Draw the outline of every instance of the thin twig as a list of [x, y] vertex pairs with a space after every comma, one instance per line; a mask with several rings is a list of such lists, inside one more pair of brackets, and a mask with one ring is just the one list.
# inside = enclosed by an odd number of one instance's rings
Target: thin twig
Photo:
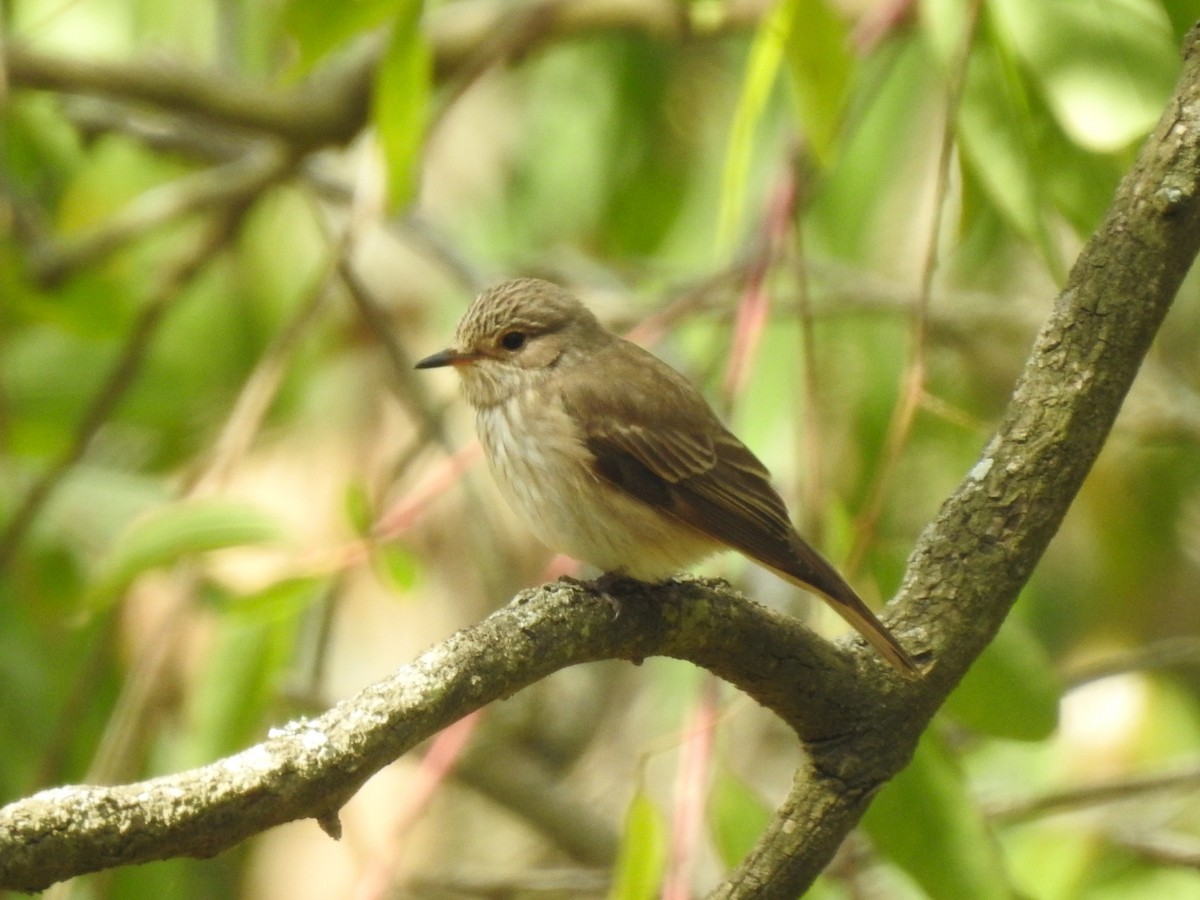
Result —
[[285, 375], [288, 362], [316, 318], [331, 289], [334, 264], [329, 260], [325, 271], [316, 281], [291, 318], [266, 349], [240, 391], [210, 452], [207, 464], [184, 487], [184, 493], [189, 496], [215, 492], [226, 482], [234, 465], [247, 453], [277, 395]]
[[412, 829], [427, 811], [434, 798], [456, 767], [482, 720], [484, 714], [482, 710], [471, 713], [454, 723], [437, 735], [424, 755], [412, 780], [406, 784], [403, 794], [396, 797], [387, 839], [373, 852], [360, 871], [354, 893], [357, 900], [384, 900], [392, 894], [401, 872]]
[[[454, 772], [455, 778], [525, 822], [544, 836], [547, 841], [578, 862], [599, 866], [611, 866], [618, 853], [619, 835], [615, 826], [592, 799], [579, 796], [571, 781], [563, 778], [561, 767], [551, 765], [518, 736], [503, 734], [503, 726], [482, 729]], [[496, 765], [497, 759], [503, 759], [503, 765]]]
[[[793, 420], [795, 424], [795, 445], [800, 454], [803, 476], [800, 480], [800, 500], [798, 514], [801, 530], [814, 545], [822, 547], [825, 522], [821, 511], [825, 508], [822, 448], [823, 434], [821, 400], [822, 396], [810, 278], [810, 267], [802, 228], [795, 228], [791, 268], [796, 289], [797, 336], [800, 350], [803, 405]], [[796, 204], [798, 208], [805, 208], [808, 202], [807, 177], [804, 169], [805, 153], [798, 152], [795, 160], [797, 188], [801, 195]]]
[[1200, 667], [1200, 637], [1178, 637], [1165, 639], [1121, 652], [1108, 655], [1093, 662], [1077, 664], [1064, 673], [1064, 681], [1069, 691], [1100, 679], [1123, 674], [1157, 669], [1183, 667]]
[[[280, 88], [203, 69], [177, 65], [163, 60], [124, 62], [79, 59], [9, 43], [1, 55], [0, 87], [33, 89], [112, 98], [135, 104], [144, 104], [244, 132], [270, 136], [285, 142], [298, 154], [350, 141], [367, 123], [375, 74], [383, 49], [382, 34], [376, 33], [357, 43], [317, 71], [302, 85]], [[544, 24], [520, 42], [524, 50], [590, 34], [628, 29], [677, 38], [696, 35], [713, 36], [749, 29], [763, 16], [764, 4], [732, 3], [715, 16], [707, 16], [704, 28], [698, 30], [673, 0], [553, 0], [539, 4], [553, 9]], [[441, 84], [473, 65], [499, 29], [513, 18], [513, 4], [502, 0], [475, 0], [432, 11], [424, 26], [434, 59], [434, 78]]]
[[54, 286], [80, 269], [93, 265], [130, 243], [142, 238], [187, 215], [235, 203], [261, 190], [280, 171], [284, 156], [276, 146], [259, 145], [234, 160], [189, 175], [146, 191], [99, 225], [81, 234], [66, 236], [32, 249], [31, 266], [33, 277], [44, 286]]
[[1137, 855], [1146, 861], [1158, 866], [1166, 865], [1196, 869], [1200, 869], [1200, 841], [1195, 836], [1182, 834], [1176, 832], [1132, 833], [1125, 830], [1114, 835], [1113, 840], [1117, 845]]
[[783, 252], [785, 240], [791, 228], [796, 209], [797, 187], [794, 171], [786, 170], [774, 188], [760, 226], [761, 234], [759, 248], [748, 272], [735, 315], [734, 332], [721, 393], [723, 411], [728, 413], [736, 400], [745, 390], [769, 318], [771, 293], [766, 283], [776, 261]]
[[1049, 815], [1116, 803], [1153, 793], [1200, 790], [1200, 761], [1194, 761], [1171, 770], [1157, 773], [1125, 776], [1043, 793], [1029, 798], [984, 804], [986, 815], [1000, 824], [1016, 824]]

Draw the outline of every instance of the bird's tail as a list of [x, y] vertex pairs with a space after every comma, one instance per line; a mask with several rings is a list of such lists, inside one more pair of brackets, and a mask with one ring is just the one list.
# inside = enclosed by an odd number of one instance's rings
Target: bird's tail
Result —
[[806, 589], [817, 593], [875, 649], [897, 671], [908, 677], [919, 676], [924, 672], [858, 595], [833, 567], [823, 557], [796, 535], [793, 543], [798, 565], [792, 570], [783, 570], [771, 566], [781, 577]]

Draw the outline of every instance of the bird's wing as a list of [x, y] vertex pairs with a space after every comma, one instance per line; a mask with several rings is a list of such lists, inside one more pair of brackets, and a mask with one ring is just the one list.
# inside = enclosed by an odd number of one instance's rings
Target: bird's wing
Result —
[[[563, 400], [571, 417], [580, 425], [582, 441], [592, 455], [595, 472], [614, 486], [676, 518], [707, 535], [777, 569], [797, 574], [794, 535], [785, 504], [771, 485], [768, 470], [717, 418], [693, 384], [648, 352], [635, 347], [637, 353], [608, 353], [593, 370], [607, 373], [604, 383], [592, 377], [571, 379], [564, 389]], [[646, 380], [646, 366], [656, 369], [657, 378]], [[823, 591], [828, 588], [819, 581], [812, 585]], [[650, 389], [656, 396], [643, 396]]]
[[[818, 592], [898, 670], [911, 675], [920, 669], [831, 564], [799, 536], [791, 524], [785, 504], [770, 483], [768, 470], [741, 441], [722, 425], [698, 391], [685, 378], [652, 355], [637, 348], [637, 354], [609, 352], [579, 377], [564, 381], [562, 399], [568, 413], [581, 429], [581, 439], [592, 456], [594, 472], [613, 486], [767, 566], [786, 579]], [[645, 366], [656, 369], [658, 378], [646, 379]], [[603, 383], [594, 376], [596, 372], [605, 372]]]

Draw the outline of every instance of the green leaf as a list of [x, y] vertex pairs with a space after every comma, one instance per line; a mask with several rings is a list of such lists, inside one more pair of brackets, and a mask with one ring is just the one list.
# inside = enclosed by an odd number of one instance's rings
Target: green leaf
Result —
[[418, 0], [402, 0], [392, 25], [390, 39], [376, 77], [372, 109], [372, 119], [377, 129], [383, 149], [388, 177], [388, 198], [392, 210], [405, 206], [414, 195], [418, 181], [420, 154], [424, 142], [427, 110], [432, 81], [432, 57], [420, 26], [423, 4]]
[[978, 732], [996, 737], [1029, 741], [1043, 740], [1051, 735], [1058, 723], [1058, 707], [1062, 687], [1052, 663], [1032, 633], [1016, 617], [1010, 617], [949, 698], [945, 708], [956, 720]]
[[343, 507], [346, 515], [355, 533], [362, 538], [369, 535], [374, 522], [375, 516], [369, 493], [364, 483], [360, 480], [356, 480], [348, 484], [343, 495]]
[[1039, 156], [1043, 161], [1043, 170], [1045, 174], [1045, 190], [1055, 207], [1081, 236], [1089, 234], [1096, 228], [1111, 200], [1124, 168], [1124, 164], [1117, 155], [1102, 155], [1087, 151], [1068, 137], [1050, 116], [1043, 118], [1045, 126], [1039, 136]]
[[612, 887], [609, 894], [610, 900], [652, 900], [657, 897], [664, 869], [666, 850], [665, 827], [660, 812], [640, 788], [633, 798], [625, 818], [621, 844], [613, 875]]
[[728, 868], [733, 868], [749, 853], [755, 842], [769, 824], [773, 812], [748, 785], [728, 772], [724, 772], [717, 778], [709, 799], [709, 814], [716, 848], [722, 860]]
[[[678, 73], [687, 58], [687, 50], [670, 46], [651, 36], [616, 35], [591, 42], [598, 67], [609, 66], [614, 93], [611, 115], [604, 117], [597, 169], [602, 192], [603, 217], [595, 229], [604, 252], [613, 256], [654, 257], [677, 223], [697, 177], [696, 164], [700, 155], [700, 142], [692, 129], [681, 129], [673, 117], [680, 89]], [[577, 174], [584, 164], [574, 155], [573, 170]]]
[[753, 155], [755, 135], [777, 81], [797, 5], [794, 1], [778, 4], [758, 28], [751, 48], [741, 92], [731, 128], [722, 177], [717, 238], [718, 248], [725, 248], [733, 243], [741, 226], [744, 203]]
[[877, 255], [881, 240], [882, 210], [901, 202], [906, 208], [916, 202], [912, 190], [896, 173], [910, 167], [914, 148], [927, 139], [911, 109], [924, 102], [932, 86], [932, 61], [925, 43], [908, 35], [886, 43], [868, 58], [862, 60], [855, 80], [863, 87], [858, 91], [850, 114], [855, 126], [844, 131], [835, 162], [816, 182], [806, 225], [814, 253], [870, 260]]
[[788, 5], [795, 7], [786, 42], [786, 56], [794, 90], [799, 116], [807, 143], [815, 158], [822, 167], [828, 166], [832, 160], [840, 130], [854, 65], [846, 25], [825, 0], [788, 0]]
[[960, 0], [919, 0], [919, 19], [922, 33], [943, 68], [948, 68], [958, 56], [967, 27], [969, 7]]
[[960, 145], [968, 163], [974, 170], [988, 197], [1013, 228], [1027, 239], [1047, 250], [1049, 241], [1044, 218], [1045, 205], [1038, 176], [1031, 118], [1026, 88], [1019, 73], [1001, 47], [991, 40], [987, 28], [981, 27], [970, 61], [957, 118]]
[[975, 900], [1011, 900], [1013, 894], [999, 850], [984, 818], [968, 792], [962, 774], [941, 738], [932, 730], [925, 733], [910, 765], [883, 788], [862, 821], [875, 846], [916, 880], [932, 900], [958, 900], [967, 896]]
[[197, 501], [190, 500], [169, 504], [135, 521], [116, 537], [98, 568], [97, 577], [84, 605], [91, 610], [102, 608], [117, 599], [134, 578], [148, 570], [171, 564], [190, 556], [224, 548], [281, 541], [287, 536], [277, 519], [246, 503], [222, 499]]
[[406, 592], [412, 589], [416, 582], [420, 569], [417, 558], [404, 546], [392, 543], [375, 547], [372, 553], [372, 559], [382, 579], [401, 591]]
[[[1061, 265], [1045, 219], [1048, 207], [1043, 186], [1042, 163], [1037, 144], [1039, 125], [1029, 91], [1011, 48], [1004, 43], [990, 19], [990, 6], [982, 11], [974, 33], [955, 124], [964, 167], [968, 170], [964, 177], [974, 176], [983, 193], [1012, 229], [1038, 247], [1052, 272], [1058, 273]], [[961, 62], [963, 43], [968, 37], [965, 5], [953, 0], [923, 0], [921, 7], [922, 33], [948, 76]]]
[[328, 583], [327, 578], [312, 576], [283, 579], [259, 590], [246, 595], [224, 598], [220, 604], [221, 610], [231, 616], [259, 622], [272, 622], [289, 619], [306, 609], [319, 598]]
[[303, 74], [330, 51], [358, 36], [363, 32], [382, 26], [395, 11], [399, 0], [346, 0], [332, 4], [324, 0], [288, 0], [282, 19], [283, 28], [295, 41], [299, 51], [298, 72]]
[[1160, 4], [1151, 0], [1090, 0], [1084, 4], [1074, 0], [996, 0], [988, 5], [996, 22], [1041, 89], [1057, 120], [1075, 142], [1094, 151], [1107, 152], [1117, 150], [1144, 136], [1155, 124], [1177, 76], [1180, 61], [1171, 23]]

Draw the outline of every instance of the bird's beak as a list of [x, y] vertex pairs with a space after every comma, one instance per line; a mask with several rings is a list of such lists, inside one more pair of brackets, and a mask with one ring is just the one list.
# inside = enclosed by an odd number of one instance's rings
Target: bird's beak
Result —
[[414, 364], [416, 369], [427, 369], [448, 366], [461, 366], [470, 364], [479, 359], [479, 354], [471, 351], [461, 351], [454, 348], [448, 348], [431, 355]]

